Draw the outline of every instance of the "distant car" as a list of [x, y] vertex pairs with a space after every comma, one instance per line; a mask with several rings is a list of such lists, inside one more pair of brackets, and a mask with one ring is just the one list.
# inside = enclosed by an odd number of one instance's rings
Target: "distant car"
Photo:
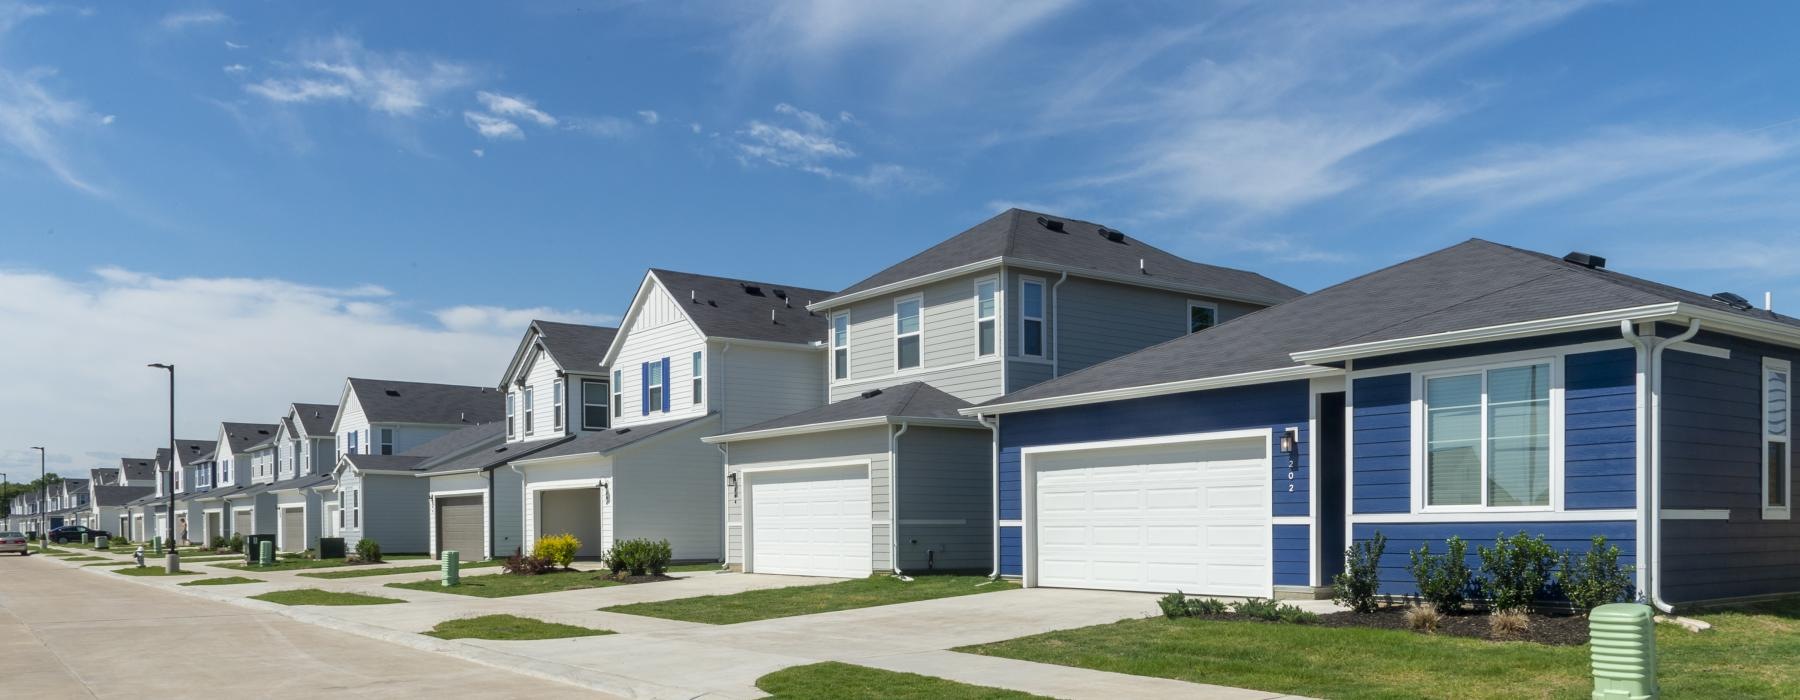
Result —
[[0, 553], [17, 553], [23, 556], [29, 556], [30, 552], [25, 534], [21, 532], [10, 531], [8, 532], [0, 532]]
[[47, 535], [50, 542], [57, 544], [73, 541], [80, 542], [83, 534], [87, 534], [90, 540], [103, 536], [111, 537], [107, 531], [97, 530], [78, 525], [65, 525], [51, 530]]

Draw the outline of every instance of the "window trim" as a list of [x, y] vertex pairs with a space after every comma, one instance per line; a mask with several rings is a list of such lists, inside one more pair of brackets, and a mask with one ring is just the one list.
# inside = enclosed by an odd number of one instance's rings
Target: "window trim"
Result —
[[[607, 380], [601, 379], [584, 379], [580, 380], [582, 396], [582, 420], [581, 425], [584, 430], [601, 430], [609, 428], [611, 423], [611, 397], [615, 395]], [[596, 405], [600, 408], [605, 424], [596, 426], [587, 422], [588, 409]], [[603, 388], [598, 395], [599, 404], [595, 404], [589, 400], [589, 388], [596, 385]]]
[[[514, 391], [508, 391], [506, 398], [505, 418], [506, 424], [506, 436], [509, 440], [517, 436], [516, 427], [516, 410], [518, 398], [518, 392]], [[354, 452], [354, 446], [352, 446], [352, 452]]]
[[[1794, 429], [1793, 408], [1793, 388], [1794, 376], [1790, 362], [1778, 358], [1764, 357], [1759, 373], [1760, 427], [1760, 454], [1761, 468], [1759, 472], [1762, 517], [1766, 520], [1788, 520], [1792, 518], [1793, 503], [1793, 459], [1792, 434]], [[1787, 435], [1773, 436], [1769, 431], [1769, 402], [1768, 382], [1770, 375], [1776, 373], [1785, 374], [1788, 388], [1788, 400]], [[1769, 458], [1771, 444], [1784, 444], [1787, 458], [1782, 477], [1782, 485], [1785, 497], [1783, 505], [1771, 505], [1769, 487], [1772, 465]]]
[[699, 406], [705, 403], [704, 385], [706, 377], [705, 372], [705, 358], [704, 351], [693, 351], [690, 359], [691, 367], [691, 375], [690, 382], [692, 391], [691, 400], [693, 405]]
[[553, 392], [552, 396], [553, 424], [553, 429], [561, 431], [564, 427], [565, 397], [566, 389], [564, 380], [559, 378], [552, 381]]
[[622, 418], [623, 403], [622, 399], [623, 393], [622, 371], [615, 368], [612, 372], [612, 380], [610, 384], [611, 404], [611, 419], [616, 420]]
[[[828, 339], [832, 353], [828, 362], [831, 366], [831, 381], [836, 382], [849, 381], [850, 327], [850, 311], [841, 311], [831, 315], [831, 324], [828, 330], [831, 338]], [[841, 319], [844, 327], [841, 342], [837, 334], [837, 325]], [[840, 352], [844, 355], [841, 361], [837, 356]]]
[[523, 435], [532, 436], [535, 432], [535, 387], [528, 385], [522, 389], [523, 427]]
[[663, 363], [659, 360], [647, 363], [649, 369], [647, 375], [650, 379], [645, 388], [646, 408], [649, 413], [664, 412], [663, 406], [667, 403], [666, 394], [669, 388], [669, 379], [663, 369]]
[[[925, 311], [924, 296], [921, 292], [895, 297], [893, 304], [893, 361], [892, 366], [895, 374], [915, 372], [924, 370]], [[918, 306], [917, 319], [917, 329], [913, 332], [904, 334], [899, 331], [901, 318], [900, 311], [901, 305], [908, 302], [916, 302]], [[901, 367], [900, 341], [905, 338], [918, 338], [918, 365], [911, 367]]]
[[[1538, 354], [1504, 358], [1484, 357], [1471, 362], [1451, 362], [1396, 368], [1411, 375], [1411, 513], [1418, 514], [1472, 513], [1491, 514], [1561, 512], [1565, 510], [1564, 456], [1566, 435], [1564, 428], [1564, 363], [1567, 352], [1559, 351], [1550, 355]], [[1486, 374], [1491, 370], [1547, 364], [1550, 370], [1548, 397], [1550, 412], [1549, 441], [1548, 504], [1540, 506], [1486, 506], [1488, 498], [1488, 407]], [[1426, 382], [1431, 379], [1478, 373], [1483, 381], [1481, 425], [1481, 481], [1482, 505], [1429, 506], [1428, 475]], [[1379, 372], [1364, 376], [1380, 376]]]
[[1220, 325], [1218, 304], [1206, 301], [1194, 299], [1188, 299], [1186, 305], [1186, 316], [1184, 320], [1187, 335], [1199, 332], [1193, 329], [1192, 311], [1196, 308], [1205, 308], [1211, 310], [1213, 315], [1213, 320], [1206, 330]]
[[[997, 356], [1000, 352], [1002, 341], [1000, 333], [999, 317], [1003, 302], [998, 276], [992, 275], [973, 279], [972, 311], [975, 323], [974, 346], [976, 359]], [[981, 326], [984, 322], [993, 326], [993, 348], [984, 354], [981, 349]], [[981, 295], [983, 285], [991, 287], [993, 299], [992, 308], [988, 315], [984, 316], [981, 309]]]
[[[1048, 359], [1048, 326], [1045, 316], [1048, 304], [1048, 286], [1045, 278], [1021, 275], [1020, 280], [1021, 294], [1019, 316], [1020, 345], [1018, 349], [1020, 357], [1041, 359]], [[1028, 298], [1026, 288], [1034, 284], [1039, 290], [1040, 309], [1037, 317], [1027, 315], [1024, 305]], [[1029, 336], [1026, 330], [1027, 321], [1037, 321], [1039, 325], [1038, 341], [1039, 340], [1038, 354], [1031, 354], [1026, 351], [1026, 342]]]
[[377, 454], [386, 455], [390, 455], [395, 454], [394, 428], [383, 428], [376, 429], [376, 434], [380, 440], [377, 449]]

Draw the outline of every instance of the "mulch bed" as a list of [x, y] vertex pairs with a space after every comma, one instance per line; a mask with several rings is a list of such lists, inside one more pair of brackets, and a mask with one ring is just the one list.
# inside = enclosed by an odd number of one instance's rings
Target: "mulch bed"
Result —
[[[1490, 632], [1488, 615], [1484, 613], [1464, 612], [1442, 617], [1436, 634], [1499, 641], [1522, 641], [1550, 645], [1586, 645], [1589, 640], [1589, 621], [1582, 616], [1529, 614], [1529, 627], [1523, 634], [1498, 638]], [[1410, 630], [1405, 621], [1403, 607], [1387, 607], [1372, 613], [1337, 612], [1320, 616], [1319, 625], [1327, 627], [1359, 627]]]
[[630, 584], [647, 583], [676, 580], [676, 578], [672, 576], [647, 574], [642, 576], [633, 576], [628, 573], [622, 572], [620, 574], [614, 575], [609, 573], [601, 576], [604, 579], [621, 583]]

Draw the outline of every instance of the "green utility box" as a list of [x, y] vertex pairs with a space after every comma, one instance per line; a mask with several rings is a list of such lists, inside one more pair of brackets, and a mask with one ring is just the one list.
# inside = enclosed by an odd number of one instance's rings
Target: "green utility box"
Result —
[[99, 536], [95, 538], [94, 549], [105, 550], [110, 549], [110, 539], [106, 536]]
[[275, 535], [247, 535], [243, 536], [245, 561], [246, 565], [254, 565], [260, 563], [263, 543], [269, 543], [272, 548], [275, 539]]
[[319, 538], [318, 553], [320, 559], [342, 559], [346, 557], [346, 546], [344, 538]]
[[275, 544], [272, 538], [260, 541], [259, 551], [259, 565], [264, 566], [269, 566], [275, 564]]
[[460, 584], [460, 571], [459, 552], [455, 550], [444, 550], [441, 554], [441, 579], [443, 587], [452, 587]]
[[152, 553], [156, 556], [161, 556], [163, 553], [163, 540], [161, 536], [156, 536], [153, 540], [153, 548]]
[[1594, 678], [1593, 700], [1651, 700], [1659, 696], [1656, 680], [1656, 660], [1654, 611], [1647, 605], [1618, 603], [1600, 606], [1590, 612], [1591, 661]]

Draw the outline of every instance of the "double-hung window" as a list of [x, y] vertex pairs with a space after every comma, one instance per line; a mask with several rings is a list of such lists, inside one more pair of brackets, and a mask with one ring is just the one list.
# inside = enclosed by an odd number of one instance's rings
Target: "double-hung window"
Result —
[[663, 396], [665, 388], [665, 379], [663, 375], [664, 362], [650, 362], [648, 366], [648, 376], [645, 411], [648, 412], [661, 411], [664, 404]]
[[523, 389], [523, 433], [528, 436], [533, 434], [535, 429], [534, 418], [535, 411], [534, 392], [534, 387], [528, 386]]
[[691, 401], [695, 406], [704, 403], [704, 378], [705, 370], [703, 352], [692, 352], [691, 361], [691, 388], [692, 392]]
[[1021, 354], [1028, 357], [1043, 357], [1045, 341], [1044, 314], [1044, 281], [1033, 278], [1023, 278], [1021, 282], [1021, 297], [1020, 301], [1021, 321]]
[[977, 357], [985, 357], [994, 355], [996, 350], [997, 336], [996, 320], [997, 314], [997, 280], [990, 278], [979, 280], [975, 283], [977, 334]]
[[505, 415], [506, 425], [506, 434], [509, 439], [516, 435], [516, 394], [512, 392], [508, 392], [506, 399], [506, 411]]
[[848, 338], [848, 325], [849, 315], [847, 311], [833, 315], [831, 326], [831, 340], [833, 377], [838, 380], [847, 379], [849, 367], [848, 356], [849, 347]]
[[553, 428], [560, 431], [563, 427], [565, 406], [565, 387], [563, 379], [553, 380]]
[[1195, 333], [1217, 325], [1218, 313], [1217, 305], [1207, 302], [1189, 300], [1187, 304], [1188, 310], [1188, 333]]
[[1552, 364], [1546, 362], [1430, 376], [1424, 380], [1425, 412], [1425, 506], [1430, 507], [1542, 508], [1551, 506], [1552, 415], [1551, 386]]
[[1791, 517], [1792, 483], [1792, 452], [1791, 441], [1792, 425], [1790, 407], [1792, 376], [1790, 363], [1775, 358], [1764, 358], [1762, 371], [1763, 475], [1763, 515], [1765, 519], [1787, 519]]
[[609, 391], [607, 382], [596, 380], [582, 380], [582, 427], [589, 430], [604, 429], [608, 427], [608, 401]]
[[622, 372], [618, 370], [614, 370], [612, 374], [611, 390], [612, 392], [612, 414], [615, 418], [622, 417], [622, 399], [623, 393]]
[[390, 428], [382, 428], [379, 431], [380, 444], [379, 442], [379, 454], [386, 455], [390, 455], [394, 454], [394, 429]]
[[895, 316], [896, 370], [916, 369], [921, 364], [922, 350], [921, 316], [922, 308], [922, 297], [916, 295], [896, 300], [895, 305]]
[[358, 454], [359, 438], [360, 431], [353, 430], [348, 433], [347, 438], [347, 454]]

